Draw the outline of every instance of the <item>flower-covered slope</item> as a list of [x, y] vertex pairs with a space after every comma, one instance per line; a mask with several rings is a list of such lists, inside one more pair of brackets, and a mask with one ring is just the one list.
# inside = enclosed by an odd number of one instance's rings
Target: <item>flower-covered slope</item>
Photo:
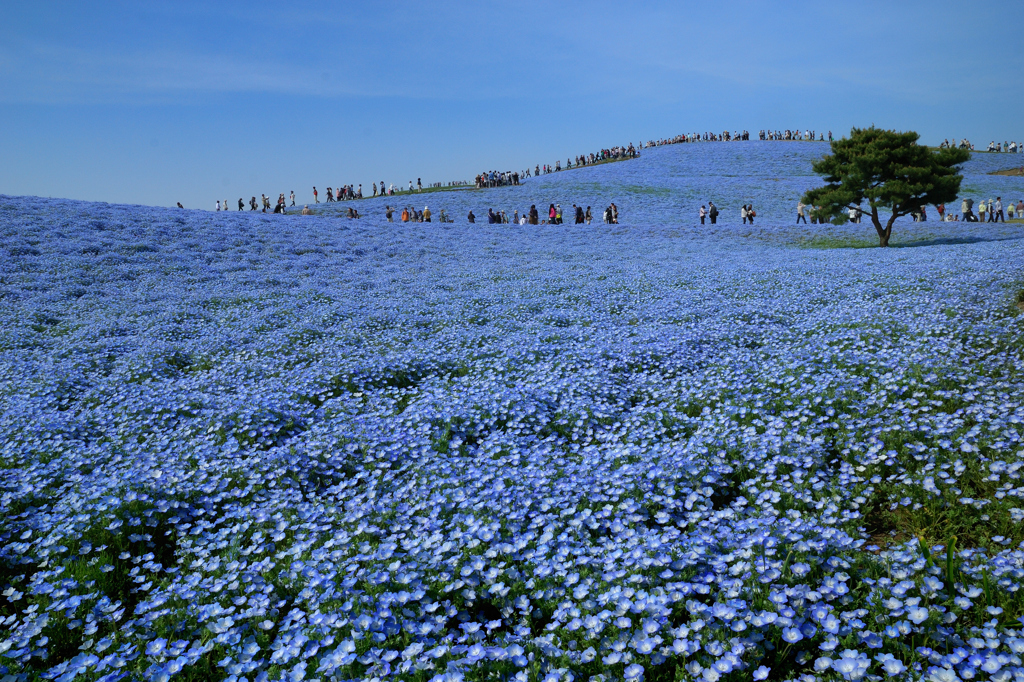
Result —
[[[719, 224], [741, 224], [741, 205], [751, 204], [757, 213], [756, 224], [795, 224], [797, 203], [805, 191], [822, 183], [812, 171], [812, 163], [829, 152], [828, 142], [802, 142], [750, 141], [680, 144], [644, 149], [638, 159], [552, 173], [522, 180], [521, 186], [373, 198], [312, 207], [326, 213], [343, 213], [351, 206], [366, 214], [383, 217], [386, 205], [421, 209], [428, 204], [436, 219], [442, 208], [460, 224], [465, 224], [468, 212], [473, 209], [479, 221], [486, 222], [487, 209], [523, 214], [534, 203], [545, 219], [549, 204], [561, 204], [566, 222], [570, 222], [572, 203], [591, 208], [598, 223], [605, 207], [614, 201], [619, 209], [620, 222], [648, 225], [697, 225], [700, 206], [712, 201], [720, 208]], [[1024, 199], [1024, 183], [1018, 178], [987, 174], [1021, 162], [1017, 154], [975, 154], [963, 167], [962, 195], [977, 202], [1002, 196], [1004, 205]], [[959, 201], [946, 207], [950, 213], [960, 214]], [[928, 207], [928, 221], [936, 221], [935, 207]], [[893, 236], [900, 238], [899, 226]]]
[[[896, 232], [908, 249], [812, 249], [792, 245], [811, 231], [774, 227], [675, 228], [656, 205], [634, 210], [627, 225], [578, 227], [394, 225], [374, 216], [361, 220], [196, 212], [0, 197], [0, 624], [0, 674], [20, 679], [614, 679], [957, 678], [1008, 680], [1021, 673], [1024, 564], [1023, 323], [1011, 303], [1024, 261], [1021, 227], [900, 223]], [[830, 238], [859, 238], [870, 226], [828, 227]]]

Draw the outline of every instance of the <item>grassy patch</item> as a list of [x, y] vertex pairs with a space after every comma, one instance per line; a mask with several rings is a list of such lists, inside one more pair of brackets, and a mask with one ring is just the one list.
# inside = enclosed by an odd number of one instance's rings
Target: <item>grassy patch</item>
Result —
[[821, 235], [801, 239], [797, 245], [802, 248], [812, 249], [867, 248], [878, 247], [878, 242], [877, 238], [846, 236], [838, 236]]
[[988, 173], [990, 175], [1009, 176], [1024, 177], [1024, 164], [1023, 166], [1003, 170], [995, 171]]

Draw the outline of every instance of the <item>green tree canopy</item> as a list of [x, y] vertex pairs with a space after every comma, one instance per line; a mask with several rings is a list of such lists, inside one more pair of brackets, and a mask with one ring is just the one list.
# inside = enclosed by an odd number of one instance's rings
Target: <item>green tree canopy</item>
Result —
[[[915, 132], [899, 132], [872, 128], [853, 129], [849, 138], [839, 139], [832, 144], [832, 153], [813, 164], [813, 171], [824, 177], [826, 185], [809, 191], [803, 197], [803, 203], [819, 207], [818, 215], [824, 217], [840, 216], [851, 208], [859, 208], [870, 217], [883, 247], [888, 245], [893, 226], [897, 218], [919, 211], [921, 206], [951, 202], [956, 199], [963, 178], [958, 167], [969, 159], [969, 151], [951, 148], [942, 149], [936, 152], [918, 144], [919, 135]], [[883, 227], [879, 214], [880, 210], [891, 210], [891, 216]]]

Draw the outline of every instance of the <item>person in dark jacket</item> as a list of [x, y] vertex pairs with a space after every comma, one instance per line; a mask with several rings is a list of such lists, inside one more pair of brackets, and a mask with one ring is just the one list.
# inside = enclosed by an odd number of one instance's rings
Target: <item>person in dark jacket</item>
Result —
[[537, 209], [535, 205], [531, 205], [529, 213], [529, 224], [534, 225], [539, 225], [539, 214]]
[[474, 214], [471, 209], [467, 217], [469, 223], [475, 223], [476, 218]]

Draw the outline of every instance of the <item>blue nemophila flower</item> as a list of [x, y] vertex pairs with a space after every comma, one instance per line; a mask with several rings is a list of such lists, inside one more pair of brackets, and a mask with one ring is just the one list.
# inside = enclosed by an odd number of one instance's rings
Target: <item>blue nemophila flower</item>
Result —
[[906, 667], [901, 661], [897, 659], [891, 654], [879, 654], [874, 657], [881, 665], [883, 671], [889, 676], [899, 675], [905, 671]]
[[804, 638], [803, 634], [799, 628], [792, 627], [788, 628], [783, 628], [782, 637], [785, 642], [792, 643], [798, 642]]
[[929, 611], [927, 608], [919, 607], [909, 608], [907, 612], [907, 616], [914, 624], [919, 624], [926, 620], [929, 615]]
[[[1012, 226], [902, 225], [900, 235], [939, 241], [893, 252], [792, 248], [794, 233], [770, 216], [791, 214], [790, 199], [818, 180], [801, 174], [815, 153], [751, 145], [742, 156], [752, 167], [724, 175], [712, 144], [654, 148], [639, 161], [686, 159], [687, 177], [664, 175], [673, 198], [637, 191], [650, 177], [597, 165], [583, 187], [571, 172], [545, 176], [533, 187], [597, 196], [614, 184], [633, 223], [611, 230], [510, 231], [508, 227], [397, 229], [378, 218], [302, 223], [289, 216], [207, 215], [2, 197], [6, 352], [0, 362], [4, 468], [0, 559], [15, 573], [6, 585], [2, 674], [173, 676], [210, 661], [226, 679], [282, 677], [473, 677], [506, 659], [524, 679], [535, 669], [568, 679], [574, 665], [597, 665], [608, 679], [637, 664], [648, 678], [683, 655], [693, 678], [713, 679], [758, 665], [774, 640], [772, 676], [798, 677], [827, 657], [834, 675], [905, 675], [909, 665], [880, 654], [890, 641], [949, 641], [951, 648], [921, 653], [920, 675], [1014, 676], [1020, 634], [972, 605], [1003, 609], [1020, 587], [1021, 551], [1011, 539], [1019, 512], [1024, 388], [1012, 372], [1021, 329], [1007, 310], [1005, 284], [1019, 276], [1020, 242]], [[716, 234], [679, 232], [679, 198], [700, 186], [750, 191], [763, 219], [756, 228], [720, 226]], [[867, 548], [867, 517], [884, 515], [930, 523], [948, 517], [978, 531], [946, 580], [944, 549], [888, 540]], [[59, 661], [55, 616], [88, 646]], [[982, 154], [964, 171], [979, 188], [998, 181]], [[863, 227], [819, 225], [816, 236], [857, 240]], [[474, 199], [465, 193], [446, 199], [467, 210]]]

